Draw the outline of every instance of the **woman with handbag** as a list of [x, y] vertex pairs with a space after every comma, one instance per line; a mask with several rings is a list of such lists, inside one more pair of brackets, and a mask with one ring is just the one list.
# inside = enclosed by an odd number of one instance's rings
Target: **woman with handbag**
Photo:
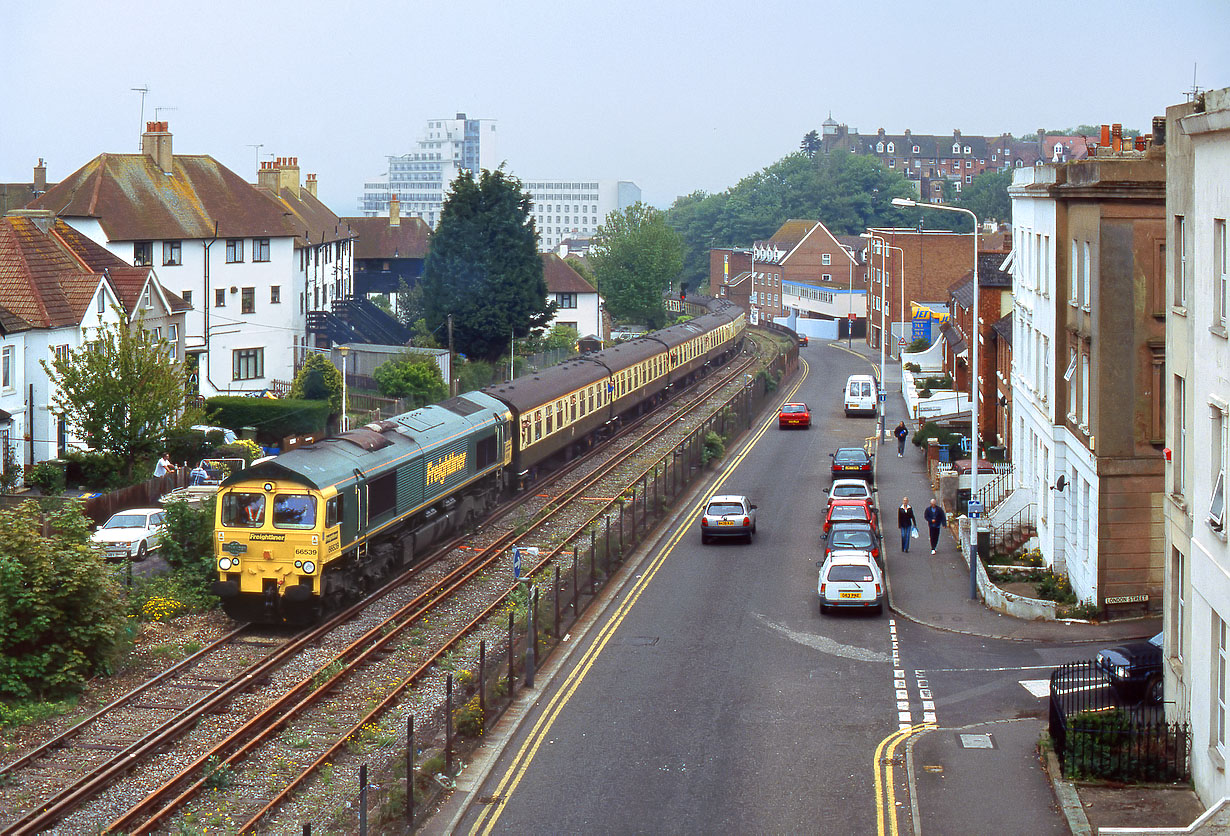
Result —
[[898, 523], [902, 539], [902, 553], [908, 553], [910, 541], [917, 531], [916, 518], [912, 507], [909, 502], [908, 497], [903, 497], [902, 505], [898, 508]]

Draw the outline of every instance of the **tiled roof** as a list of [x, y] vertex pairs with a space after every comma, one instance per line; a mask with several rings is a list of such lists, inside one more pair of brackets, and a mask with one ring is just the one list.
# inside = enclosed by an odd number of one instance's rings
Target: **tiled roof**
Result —
[[97, 217], [109, 241], [157, 239], [208, 239], [214, 236], [216, 222], [218, 237], [279, 237], [303, 234], [301, 219], [283, 214], [287, 208], [207, 155], [174, 155], [171, 175], [162, 172], [152, 158], [144, 154], [100, 154], [32, 203], [33, 208], [50, 209], [61, 217]]
[[995, 336], [1010, 346], [1012, 345], [1013, 323], [1013, 315], [1011, 311], [995, 322], [992, 326], [992, 330]]
[[[987, 288], [1012, 288], [1012, 274], [999, 269], [1005, 260], [1005, 255], [1001, 253], [979, 253], [978, 259], [979, 285], [980, 289]], [[972, 271], [967, 271], [960, 280], [950, 285], [949, 292], [964, 306], [969, 307], [972, 303]]]
[[19, 317], [4, 307], [0, 305], [0, 336], [29, 330], [31, 326], [27, 321]]
[[781, 246], [788, 251], [793, 249], [820, 222], [812, 220], [792, 219], [784, 222], [768, 241]]
[[403, 258], [425, 259], [428, 253], [431, 229], [423, 219], [418, 217], [402, 217], [398, 227], [390, 226], [388, 217], [348, 217], [339, 219], [343, 225], [348, 225], [352, 233], [357, 236], [354, 254], [355, 259], [380, 259]]
[[297, 197], [292, 189], [285, 187], [277, 195], [257, 185], [257, 189], [282, 204], [291, 215], [283, 215], [296, 237], [297, 246], [342, 240], [347, 238], [347, 225], [316, 197], [304, 188], [299, 188]]
[[50, 328], [78, 325], [88, 311], [100, 284], [106, 280], [101, 271], [90, 265], [105, 265], [108, 255], [115, 269], [129, 269], [127, 264], [95, 243], [75, 234], [64, 222], [46, 217], [9, 216], [0, 219], [0, 296], [10, 314], [25, 320], [33, 327]]
[[555, 253], [543, 253], [542, 257], [545, 279], [548, 291], [552, 293], [596, 293], [595, 289], [582, 276]]

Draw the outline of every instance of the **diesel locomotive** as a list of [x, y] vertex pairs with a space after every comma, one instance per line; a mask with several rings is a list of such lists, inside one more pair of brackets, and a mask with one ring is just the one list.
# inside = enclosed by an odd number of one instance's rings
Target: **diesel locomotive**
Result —
[[533, 482], [538, 472], [574, 456], [623, 420], [652, 406], [672, 387], [695, 379], [740, 351], [745, 329], [743, 310], [723, 300], [703, 299], [688, 302], [700, 315], [689, 321], [573, 359], [531, 375], [452, 398], [307, 445], [233, 474], [219, 487], [213, 549], [218, 574], [213, 586], [227, 613], [236, 619], [269, 623], [311, 623], [325, 611], [352, 599], [392, 573], [408, 567], [432, 545], [484, 514], [504, 496]]

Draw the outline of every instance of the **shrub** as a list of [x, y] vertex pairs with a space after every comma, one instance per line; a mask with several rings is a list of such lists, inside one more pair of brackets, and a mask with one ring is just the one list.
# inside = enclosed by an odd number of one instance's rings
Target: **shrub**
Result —
[[257, 431], [258, 438], [272, 444], [279, 444], [284, 437], [322, 432], [327, 425], [330, 413], [328, 401], [310, 400], [255, 398], [240, 396], [218, 396], [207, 399], [206, 406], [212, 421], [220, 425], [231, 427], [254, 427]]
[[494, 371], [492, 364], [485, 361], [476, 361], [472, 360], [464, 363], [458, 371], [458, 391], [463, 392], [475, 391], [491, 384]]
[[919, 398], [926, 399], [932, 397], [933, 393], [930, 388], [923, 388], [919, 393]]
[[132, 483], [124, 478], [125, 462], [118, 454], [101, 451], [86, 451], [70, 450], [63, 454], [62, 459], [65, 463], [65, 477], [68, 484], [83, 485], [100, 492], [107, 492], [118, 489]]
[[920, 337], [911, 341], [911, 342], [907, 347], [906, 351], [913, 353], [923, 351], [930, 347], [931, 343], [929, 339], [924, 337]]
[[216, 498], [211, 497], [197, 508], [186, 502], [170, 502], [166, 504], [165, 527], [160, 550], [162, 557], [172, 569], [182, 573], [185, 583], [203, 595], [208, 591], [210, 582], [214, 579], [213, 527]]
[[909, 362], [905, 363], [905, 369], [913, 374], [917, 375], [921, 370], [920, 364]]
[[407, 353], [376, 368], [372, 375], [384, 397], [408, 399], [410, 409], [437, 402], [446, 398], [448, 394], [448, 387], [436, 362], [430, 355]]
[[340, 413], [342, 409], [343, 382], [341, 373], [328, 357], [320, 353], [309, 353], [292, 384], [290, 395], [292, 399], [299, 399], [323, 401], [328, 404], [330, 413], [335, 414]]
[[702, 466], [706, 466], [711, 462], [720, 458], [725, 454], [725, 443], [723, 438], [714, 431], [708, 431], [703, 438], [701, 458]]
[[265, 455], [264, 451], [259, 444], [249, 439], [239, 439], [232, 444], [220, 445], [213, 451], [217, 457], [228, 458], [242, 458], [248, 466], [256, 459]]
[[166, 621], [185, 614], [207, 611], [217, 606], [217, 598], [200, 586], [199, 578], [184, 570], [177, 570], [167, 574], [145, 578], [134, 577], [132, 586], [128, 593], [126, 603], [126, 615], [139, 622]]
[[16, 486], [22, 470], [18, 463], [13, 445], [5, 442], [0, 442], [0, 492], [7, 493], [12, 492]]
[[45, 494], [50, 495], [62, 494], [66, 486], [65, 469], [60, 463], [53, 461], [43, 461], [26, 468], [24, 472], [24, 480], [27, 486], [38, 488]]
[[458, 734], [468, 737], [480, 737], [484, 732], [484, 719], [478, 695], [476, 695], [454, 712], [454, 727]]

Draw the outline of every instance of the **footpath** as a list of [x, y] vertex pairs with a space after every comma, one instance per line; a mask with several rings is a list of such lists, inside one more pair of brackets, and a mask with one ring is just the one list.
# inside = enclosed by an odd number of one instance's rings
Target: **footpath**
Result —
[[[1093, 834], [1103, 827], [1187, 827], [1204, 810], [1192, 790], [1123, 787], [1115, 789], [1076, 786], [1061, 777], [1054, 756], [1040, 753], [1038, 743], [1047, 727], [1047, 701], [1040, 699], [1038, 716], [923, 733], [911, 739], [909, 757], [918, 766], [918, 784], [929, 832], [953, 834], [983, 832], [1035, 834], [1055, 832], [1045, 823], [1059, 821], [1054, 810], [1059, 810], [1073, 834]], [[885, 423], [887, 437], [876, 449], [876, 484], [885, 526], [883, 540], [890, 609], [898, 616], [931, 628], [996, 639], [1029, 642], [1089, 642], [1091, 657], [1098, 647], [1151, 636], [1161, 630], [1161, 618], [1131, 619], [1097, 623], [1022, 620], [989, 610], [980, 600], [971, 599], [968, 564], [955, 537], [943, 531], [935, 556], [931, 555], [923, 513], [934, 494], [920, 449], [907, 442], [904, 457], [899, 459], [891, 429], [904, 419], [910, 425], [900, 393], [900, 366], [890, 359], [882, 374], [887, 396]], [[903, 553], [895, 524], [895, 509], [907, 495], [921, 526], [908, 554]], [[854, 353], [877, 365], [879, 353], [859, 344], [832, 343], [828, 348]], [[997, 757], [990, 761], [987, 748], [966, 748], [958, 743], [968, 735], [985, 735]]]

